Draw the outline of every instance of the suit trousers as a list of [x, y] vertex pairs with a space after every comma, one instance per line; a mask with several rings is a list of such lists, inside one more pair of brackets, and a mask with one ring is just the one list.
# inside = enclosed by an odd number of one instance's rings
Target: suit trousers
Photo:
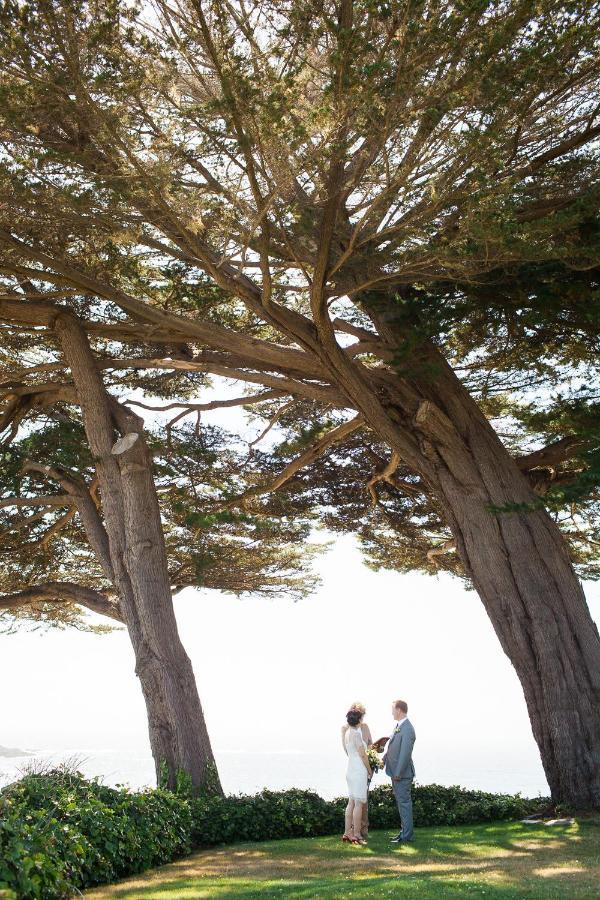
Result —
[[413, 807], [411, 794], [412, 778], [402, 778], [398, 781], [392, 781], [393, 790], [397, 804], [401, 822], [401, 836], [402, 840], [412, 840], [414, 835], [413, 824]]

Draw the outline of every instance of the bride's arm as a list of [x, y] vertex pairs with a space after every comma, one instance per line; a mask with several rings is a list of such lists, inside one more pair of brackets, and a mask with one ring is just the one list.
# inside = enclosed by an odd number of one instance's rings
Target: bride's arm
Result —
[[361, 759], [367, 770], [368, 776], [372, 775], [372, 771], [361, 735], [357, 731], [353, 735], [354, 744], [359, 754]]
[[364, 745], [363, 745], [361, 741], [361, 746], [359, 751], [362, 760], [367, 770], [368, 775], [370, 776], [372, 775], [372, 771]]
[[346, 725], [342, 726], [341, 733], [341, 738], [344, 751], [347, 756], [347, 750], [346, 746], [345, 737], [348, 726]]

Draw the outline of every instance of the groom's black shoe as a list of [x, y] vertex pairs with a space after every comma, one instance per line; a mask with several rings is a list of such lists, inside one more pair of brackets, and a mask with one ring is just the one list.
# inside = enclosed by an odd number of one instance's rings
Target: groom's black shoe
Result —
[[402, 834], [400, 834], [395, 837], [391, 839], [391, 843], [402, 844], [411, 843], [414, 841], [411, 839], [403, 839], [401, 835]]

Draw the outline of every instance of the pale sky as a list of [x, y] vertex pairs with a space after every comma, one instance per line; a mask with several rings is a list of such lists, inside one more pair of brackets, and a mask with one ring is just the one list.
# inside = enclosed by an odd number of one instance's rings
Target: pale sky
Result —
[[[295, 603], [285, 599], [240, 599], [213, 591], [186, 590], [175, 601], [181, 637], [192, 660], [212, 742], [222, 765], [225, 788], [234, 791], [263, 787], [313, 786], [325, 793], [344, 793], [344, 759], [338, 732], [351, 701], [363, 700], [374, 737], [389, 734], [391, 701], [399, 697], [409, 702], [409, 715], [417, 731], [415, 758], [418, 780], [535, 794], [547, 790], [519, 682], [495, 635], [477, 594], [450, 577], [369, 571], [352, 537], [335, 537], [335, 546], [315, 563], [323, 584], [311, 597]], [[0, 745], [59, 752], [83, 751], [90, 757], [87, 772], [108, 775], [112, 781], [137, 777], [137, 763], [127, 763], [126, 753], [145, 756], [145, 772], [151, 773], [144, 703], [134, 671], [133, 654], [125, 631], [102, 635], [53, 630], [0, 635]], [[238, 409], [212, 413], [205, 419], [236, 431], [243, 427], [243, 412]], [[592, 615], [600, 623], [600, 584], [586, 584]], [[222, 384], [201, 392], [203, 402], [240, 389]], [[121, 751], [108, 762], [99, 755], [107, 749]], [[314, 753], [323, 758], [314, 776]], [[261, 430], [258, 423], [250, 429], [252, 437]], [[8, 766], [0, 759], [0, 774]]]
[[[239, 599], [216, 592], [188, 590], [175, 601], [180, 632], [193, 663], [213, 745], [218, 752], [277, 753], [322, 753], [326, 765], [338, 765], [339, 729], [351, 701], [365, 701], [374, 737], [389, 733], [391, 699], [405, 698], [418, 735], [415, 760], [421, 782], [465, 783], [486, 780], [486, 768], [505, 778], [498, 788], [545, 789], [518, 679], [501, 649], [477, 595], [446, 575], [435, 577], [372, 572], [365, 567], [352, 538], [343, 538], [317, 565], [323, 577], [322, 587], [310, 598], [294, 603], [284, 599]], [[57, 631], [0, 635], [0, 745], [52, 750], [147, 750], [145, 711], [127, 636], [122, 632], [104, 636]], [[589, 585], [590, 606], [597, 622], [600, 618], [599, 585]], [[343, 763], [340, 757], [340, 793], [343, 789]]]

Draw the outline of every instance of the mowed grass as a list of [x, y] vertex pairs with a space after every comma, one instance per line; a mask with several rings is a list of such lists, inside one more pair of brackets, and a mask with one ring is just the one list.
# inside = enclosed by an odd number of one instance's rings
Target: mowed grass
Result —
[[338, 836], [240, 844], [199, 852], [183, 860], [111, 886], [90, 890], [84, 895], [90, 900], [105, 898], [147, 898], [151, 900], [183, 900], [193, 898], [312, 898], [420, 898], [480, 897], [501, 900], [518, 897], [537, 898], [600, 897], [600, 821], [593, 820], [566, 826], [527, 825], [512, 823], [418, 829], [414, 845], [399, 847], [390, 844], [391, 832], [372, 832], [367, 849], [343, 844]]

